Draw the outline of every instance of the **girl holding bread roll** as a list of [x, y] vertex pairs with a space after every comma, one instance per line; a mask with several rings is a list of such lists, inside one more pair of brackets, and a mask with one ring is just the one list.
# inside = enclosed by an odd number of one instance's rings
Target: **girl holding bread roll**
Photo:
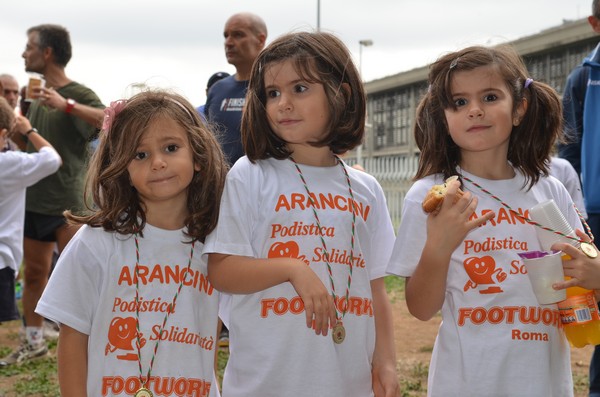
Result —
[[548, 85], [531, 79], [522, 60], [511, 46], [490, 47], [475, 46], [444, 55], [431, 65], [428, 79], [429, 87], [418, 107], [414, 134], [421, 153], [415, 181], [405, 198], [401, 223], [387, 272], [406, 278], [406, 302], [410, 312], [425, 322], [441, 310], [442, 321], [433, 351], [429, 371], [428, 392], [429, 396], [573, 396], [569, 346], [563, 332], [556, 304], [539, 306], [518, 253], [541, 250], [534, 227], [523, 219], [536, 203], [554, 199], [573, 229], [582, 227], [571, 198], [563, 185], [549, 174], [548, 164], [552, 146], [562, 134], [561, 104], [557, 93]]

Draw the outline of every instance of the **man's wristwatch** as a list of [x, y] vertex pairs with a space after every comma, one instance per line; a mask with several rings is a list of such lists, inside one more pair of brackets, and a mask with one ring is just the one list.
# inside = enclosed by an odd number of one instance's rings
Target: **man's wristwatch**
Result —
[[76, 101], [74, 99], [68, 98], [66, 101], [67, 105], [66, 103], [65, 113], [71, 113], [71, 112], [75, 106], [76, 105]]

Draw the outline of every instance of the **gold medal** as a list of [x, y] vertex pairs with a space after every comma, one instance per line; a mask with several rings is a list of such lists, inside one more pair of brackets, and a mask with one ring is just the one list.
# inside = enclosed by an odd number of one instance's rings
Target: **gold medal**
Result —
[[583, 253], [590, 258], [595, 258], [598, 256], [598, 252], [592, 244], [584, 242], [580, 242], [580, 248]]
[[153, 393], [148, 389], [144, 387], [143, 387], [136, 391], [136, 392], [134, 395], [134, 397], [153, 397]]
[[337, 322], [335, 326], [333, 328], [332, 337], [333, 341], [337, 344], [341, 344], [344, 340], [346, 335], [344, 326], [343, 326], [342, 322]]

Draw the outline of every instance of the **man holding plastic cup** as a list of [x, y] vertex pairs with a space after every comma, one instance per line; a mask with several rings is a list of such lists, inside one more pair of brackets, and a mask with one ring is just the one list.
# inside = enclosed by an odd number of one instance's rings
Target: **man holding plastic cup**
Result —
[[[64, 161], [59, 171], [27, 189], [24, 241], [24, 267], [23, 308], [25, 328], [25, 339], [20, 348], [4, 358], [0, 359], [0, 366], [17, 364], [47, 354], [47, 348], [43, 335], [43, 318], [33, 311], [46, 285], [51, 268], [53, 252], [56, 245], [61, 252], [78, 228], [67, 224], [62, 214], [68, 209], [77, 213], [84, 209], [83, 197], [84, 179], [88, 157], [88, 145], [102, 123], [104, 105], [92, 90], [68, 78], [64, 70], [71, 58], [72, 50], [69, 32], [63, 26], [44, 24], [28, 28], [26, 48], [22, 55], [25, 61], [25, 71], [44, 76], [45, 86], [33, 89], [33, 100], [26, 115], [35, 129], [55, 147]], [[33, 146], [29, 143], [27, 149], [33, 151]]]

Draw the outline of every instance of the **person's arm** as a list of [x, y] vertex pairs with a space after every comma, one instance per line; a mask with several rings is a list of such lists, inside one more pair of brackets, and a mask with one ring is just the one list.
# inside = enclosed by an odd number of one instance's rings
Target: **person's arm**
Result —
[[564, 128], [567, 143], [559, 143], [559, 156], [569, 161], [573, 166], [579, 175], [581, 172], [581, 142], [583, 131], [583, 113], [584, 99], [587, 82], [587, 78], [589, 74], [589, 69], [581, 66], [573, 70], [566, 80], [565, 87], [563, 94], [563, 106]]
[[39, 97], [45, 105], [65, 112], [70, 108], [69, 113], [78, 118], [97, 128], [101, 127], [104, 116], [104, 110], [79, 103], [75, 103], [71, 108], [68, 104], [68, 99], [63, 97], [55, 90], [51, 88], [41, 88], [40, 91]]
[[87, 384], [88, 356], [87, 352], [88, 346], [88, 335], [83, 334], [68, 326], [61, 324], [57, 351], [59, 384], [62, 397], [83, 397], [87, 396]]
[[37, 151], [46, 146], [50, 147], [55, 150], [55, 148], [44, 138], [40, 135], [36, 129], [33, 129], [29, 121], [26, 117], [22, 116], [17, 116], [15, 130], [22, 136], [27, 138], [32, 144]]
[[372, 375], [373, 389], [375, 397], [394, 397], [398, 395], [399, 391], [398, 377], [396, 371], [396, 366], [395, 343], [393, 328], [392, 308], [385, 287], [384, 277], [371, 280], [372, 300], [374, 315], [376, 335], [376, 341], [372, 364]]
[[304, 302], [306, 317], [306, 326], [311, 328], [314, 320], [316, 334], [327, 335], [330, 323], [335, 323], [335, 310], [333, 298], [318, 276], [303, 261], [293, 258], [282, 258], [260, 259], [240, 256], [211, 253], [208, 257], [208, 278], [212, 285], [219, 291], [232, 294], [251, 294], [289, 281]]
[[426, 321], [432, 318], [442, 307], [445, 297], [447, 275], [452, 253], [464, 239], [468, 232], [496, 216], [492, 211], [472, 220], [469, 219], [477, 207], [477, 198], [467, 191], [457, 200], [458, 181], [454, 181], [449, 184], [446, 196], [439, 211], [430, 214], [427, 219], [427, 238], [420, 259], [414, 272], [406, 281], [405, 293], [407, 306], [411, 314], [421, 320]]

